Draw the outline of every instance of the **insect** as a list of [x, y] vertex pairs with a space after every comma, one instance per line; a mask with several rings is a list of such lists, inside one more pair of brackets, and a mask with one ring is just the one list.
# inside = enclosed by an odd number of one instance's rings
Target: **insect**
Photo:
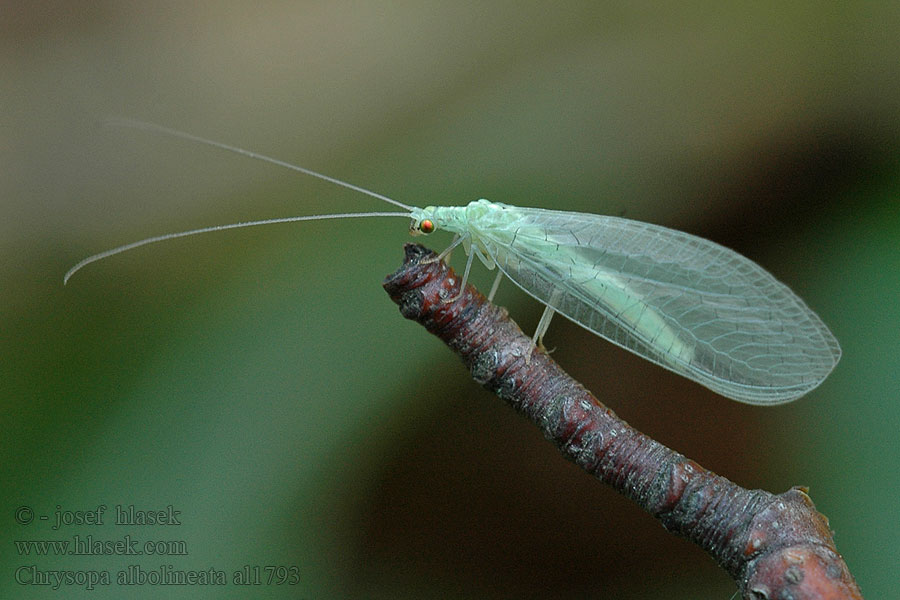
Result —
[[398, 216], [411, 219], [410, 233], [427, 234], [443, 229], [456, 235], [440, 259], [461, 244], [468, 255], [460, 289], [464, 288], [475, 256], [489, 269], [499, 269], [488, 299], [492, 298], [503, 275], [546, 307], [533, 339], [540, 342], [554, 314], [559, 313], [592, 332], [652, 362], [695, 381], [728, 398], [751, 404], [774, 404], [792, 401], [817, 387], [835, 367], [841, 355], [840, 345], [824, 323], [795, 293], [754, 262], [712, 241], [665, 227], [617, 217], [512, 206], [480, 199], [463, 206], [413, 207], [371, 191], [280, 160], [176, 130], [138, 121], [115, 119], [109, 124], [147, 130], [204, 144], [288, 168], [370, 196], [399, 207], [405, 212], [368, 212], [287, 217], [222, 225], [162, 235], [134, 242], [85, 258], [66, 272], [64, 283], [87, 264], [143, 245], [201, 233], [268, 224], [314, 220]]

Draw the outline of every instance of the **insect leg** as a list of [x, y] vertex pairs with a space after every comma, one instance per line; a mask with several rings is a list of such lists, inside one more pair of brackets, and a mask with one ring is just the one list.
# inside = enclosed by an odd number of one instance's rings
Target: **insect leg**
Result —
[[451, 298], [445, 299], [442, 301], [445, 303], [450, 303], [454, 302], [461, 297], [464, 291], [470, 271], [475, 255], [474, 249], [468, 256], [463, 276], [460, 284], [459, 293]]
[[462, 236], [459, 234], [454, 234], [454, 237], [451, 243], [447, 248], [434, 258], [430, 258], [420, 261], [420, 264], [427, 264], [443, 260], [449, 260], [450, 253], [469, 236]]
[[556, 311], [549, 305], [547, 305], [540, 319], [532, 340], [533, 344], [543, 348], [543, 339], [544, 335], [548, 329], [552, 318]]
[[558, 304], [562, 291], [556, 287], [552, 292], [545, 309], [540, 319], [532, 340], [532, 345], [544, 349], [543, 340], [544, 335], [548, 329], [552, 318], [556, 311], [553, 307]]
[[489, 302], [493, 301], [493, 298], [496, 293], [503, 275], [503, 272], [498, 269], [497, 275], [493, 283], [487, 298]]
[[439, 255], [438, 260], [444, 260], [448, 265], [451, 258], [452, 250], [462, 241], [460, 234], [454, 234], [453, 238], [450, 245]]
[[[543, 337], [549, 327], [550, 322], [556, 311], [549, 305], [547, 305], [539, 321], [530, 346], [525, 357], [525, 363], [527, 366], [536, 347], [547, 352], [543, 344]], [[556, 292], [554, 292], [554, 297], [556, 296]]]

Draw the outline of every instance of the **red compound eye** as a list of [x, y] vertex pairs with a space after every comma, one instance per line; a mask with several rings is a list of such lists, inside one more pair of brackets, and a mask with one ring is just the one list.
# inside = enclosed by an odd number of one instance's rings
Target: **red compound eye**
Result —
[[420, 222], [418, 228], [422, 233], [426, 234], [430, 234], [435, 230], [435, 226], [433, 222], [429, 219], [425, 219]]

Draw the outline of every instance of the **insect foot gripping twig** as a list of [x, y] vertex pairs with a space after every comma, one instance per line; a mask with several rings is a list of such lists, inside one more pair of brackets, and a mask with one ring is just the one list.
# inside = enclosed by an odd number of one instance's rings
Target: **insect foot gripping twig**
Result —
[[[509, 319], [506, 311], [493, 305], [471, 286], [459, 291], [459, 278], [444, 262], [432, 260], [435, 254], [422, 246], [407, 243], [404, 266], [385, 280], [384, 287], [406, 318], [417, 321], [459, 353], [475, 379], [534, 422], [569, 459], [631, 499], [661, 521], [664, 527], [699, 544], [732, 576], [745, 600], [804, 599], [862, 599], [861, 593], [836, 548], [826, 518], [817, 511], [803, 488], [796, 487], [780, 495], [742, 488], [633, 429], [564, 372], [545, 352], [536, 350], [527, 363], [524, 359], [532, 341]], [[452, 304], [441, 300], [461, 292], [460, 298]]]

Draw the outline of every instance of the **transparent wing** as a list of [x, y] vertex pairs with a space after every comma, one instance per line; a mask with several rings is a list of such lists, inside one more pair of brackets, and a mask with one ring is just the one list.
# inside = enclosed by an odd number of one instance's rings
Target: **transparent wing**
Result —
[[645, 358], [696, 381], [728, 398], [753, 404], [771, 404], [791, 401], [817, 387], [835, 366], [841, 354], [840, 345], [822, 321], [791, 290], [751, 260], [713, 242], [675, 230], [620, 218], [503, 206], [504, 218], [494, 223], [488, 218], [472, 225], [480, 244], [509, 278], [534, 297], [589, 330]]

